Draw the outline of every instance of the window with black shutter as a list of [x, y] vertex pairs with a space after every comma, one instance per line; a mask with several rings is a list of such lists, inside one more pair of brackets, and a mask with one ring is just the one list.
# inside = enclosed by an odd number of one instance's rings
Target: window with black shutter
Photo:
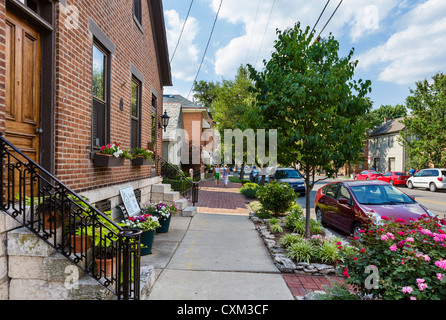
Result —
[[132, 85], [131, 108], [131, 148], [141, 147], [141, 121], [140, 123], [141, 115], [141, 84], [137, 79], [132, 79]]
[[134, 17], [138, 22], [141, 26], [142, 24], [142, 7], [141, 0], [133, 0], [133, 11]]
[[93, 45], [93, 60], [92, 83], [92, 143], [93, 149], [98, 149], [103, 145], [107, 143], [108, 135], [109, 104], [108, 100], [109, 100], [108, 78], [110, 73], [109, 66], [109, 55], [102, 47], [95, 43]]
[[152, 96], [152, 131], [151, 140], [153, 147], [154, 149], [156, 144], [157, 126], [157, 98], [154, 96]]

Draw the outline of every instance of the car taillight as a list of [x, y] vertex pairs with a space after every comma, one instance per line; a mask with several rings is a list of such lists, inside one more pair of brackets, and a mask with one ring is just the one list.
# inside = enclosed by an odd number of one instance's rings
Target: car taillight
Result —
[[443, 181], [443, 177], [437, 177], [437, 178], [441, 183]]

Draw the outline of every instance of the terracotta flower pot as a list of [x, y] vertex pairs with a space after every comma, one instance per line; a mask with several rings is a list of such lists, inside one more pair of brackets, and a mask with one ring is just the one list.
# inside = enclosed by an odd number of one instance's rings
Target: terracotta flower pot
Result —
[[71, 235], [71, 245], [74, 249], [75, 254], [76, 253], [80, 253], [88, 251], [92, 246], [92, 237], [87, 235], [81, 235], [83, 236], [75, 235]]
[[44, 228], [48, 230], [49, 229], [56, 229], [62, 226], [62, 218], [60, 214], [58, 213], [52, 212], [50, 213], [45, 213], [43, 214], [44, 224]]
[[109, 278], [116, 274], [117, 272], [117, 257], [113, 257], [115, 258], [106, 259], [102, 258], [95, 258], [95, 262], [97, 270], [99, 277], [104, 277]]

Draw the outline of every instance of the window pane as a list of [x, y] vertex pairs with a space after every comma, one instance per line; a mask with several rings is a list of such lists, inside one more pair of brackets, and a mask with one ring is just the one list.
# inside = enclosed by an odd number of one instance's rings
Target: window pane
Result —
[[105, 90], [104, 92], [105, 84], [105, 75], [106, 55], [100, 50], [95, 46], [93, 46], [93, 74], [92, 76], [93, 80], [92, 87], [93, 85], [92, 92], [93, 96], [101, 100], [105, 101]]
[[131, 107], [131, 115], [136, 118], [138, 118], [138, 107], [139, 91], [139, 87], [137, 83], [134, 82], [136, 81], [132, 81], [132, 88]]
[[157, 116], [156, 111], [157, 101], [156, 97], [152, 97], [152, 134], [151, 141], [152, 143], [156, 143], [157, 124], [156, 121]]

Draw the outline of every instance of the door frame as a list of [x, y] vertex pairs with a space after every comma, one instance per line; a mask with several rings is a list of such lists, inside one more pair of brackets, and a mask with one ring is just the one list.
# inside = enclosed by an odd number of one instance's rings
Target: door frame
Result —
[[55, 16], [56, 0], [39, 0], [39, 9], [37, 13], [32, 10], [18, 0], [5, 0], [6, 11], [13, 13], [25, 20], [36, 27], [40, 33], [41, 37], [41, 57], [40, 80], [40, 122], [39, 127], [44, 131], [39, 135], [40, 145], [39, 156], [40, 162], [39, 164], [49, 172], [55, 174], [55, 139], [54, 135], [55, 129], [55, 118], [54, 114], [55, 108], [55, 47], [56, 40], [55, 33]]

